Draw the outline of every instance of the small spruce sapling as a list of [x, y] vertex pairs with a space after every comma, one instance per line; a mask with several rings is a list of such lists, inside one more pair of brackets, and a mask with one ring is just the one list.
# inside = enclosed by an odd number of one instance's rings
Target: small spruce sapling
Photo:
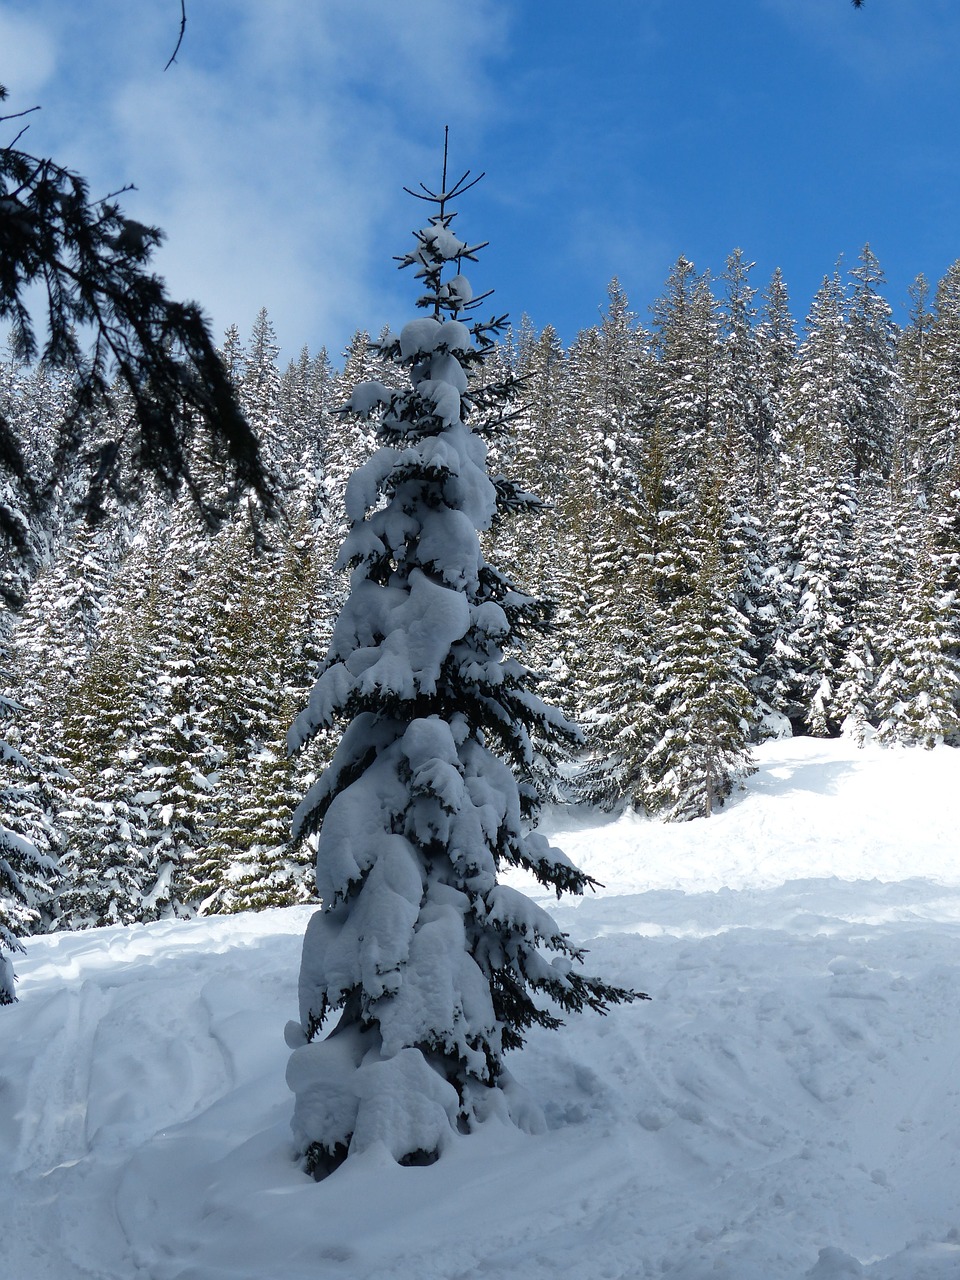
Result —
[[416, 303], [426, 314], [376, 344], [379, 354], [409, 372], [410, 388], [398, 392], [372, 382], [357, 386], [344, 410], [374, 421], [381, 447], [351, 477], [345, 495], [350, 526], [338, 563], [353, 573], [317, 685], [289, 733], [295, 751], [338, 718], [349, 721], [330, 766], [307, 794], [293, 819], [296, 833], [318, 832], [317, 887], [323, 905], [307, 926], [300, 977], [300, 1022], [288, 1024], [288, 1085], [296, 1093], [293, 1133], [306, 1170], [320, 1179], [350, 1155], [380, 1144], [402, 1164], [432, 1162], [454, 1132], [468, 1132], [493, 1113], [530, 1129], [538, 1126], [537, 1110], [523, 1103], [503, 1064], [504, 1052], [521, 1045], [530, 1026], [557, 1027], [562, 1013], [645, 997], [581, 973], [582, 954], [545, 911], [497, 878], [501, 867], [523, 867], [557, 892], [580, 893], [594, 882], [535, 831], [536, 793], [531, 781], [537, 751], [554, 749], [572, 735], [571, 725], [532, 693], [533, 676], [508, 650], [546, 621], [543, 608], [484, 560], [478, 535], [497, 515], [533, 501], [514, 483], [488, 474], [483, 432], [504, 425], [511, 388], [482, 385], [479, 375], [506, 318], [468, 324], [474, 298], [461, 269], [483, 246], [463, 242], [453, 230], [451, 202], [474, 184], [467, 173], [448, 190], [445, 157], [441, 190], [420, 195], [434, 210], [400, 265], [413, 267], [424, 288]]

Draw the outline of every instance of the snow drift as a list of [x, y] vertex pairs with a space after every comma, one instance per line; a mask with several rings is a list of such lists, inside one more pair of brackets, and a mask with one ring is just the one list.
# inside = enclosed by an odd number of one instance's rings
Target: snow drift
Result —
[[18, 1280], [261, 1280], [510, 1279], [669, 1280], [955, 1280], [960, 1273], [960, 872], [957, 835], [960, 752], [892, 750], [802, 739], [766, 744], [745, 796], [716, 818], [680, 825], [555, 815], [551, 836], [606, 888], [593, 897], [550, 908], [611, 981], [645, 986], [655, 1001], [572, 1018], [560, 1032], [537, 1031], [508, 1065], [547, 1118], [547, 1132], [530, 1136], [493, 1118], [472, 1135], [451, 1140], [437, 1165], [404, 1170], [376, 1144], [318, 1185], [293, 1163], [283, 1026], [296, 1012], [300, 941], [310, 908], [34, 938], [20, 964], [19, 1005], [0, 1011], [0, 1272]]

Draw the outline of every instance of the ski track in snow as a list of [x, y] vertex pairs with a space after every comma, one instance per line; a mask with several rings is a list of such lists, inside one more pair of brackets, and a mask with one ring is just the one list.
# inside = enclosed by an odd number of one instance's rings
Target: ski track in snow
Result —
[[561, 924], [589, 946], [588, 966], [655, 999], [572, 1020], [559, 1032], [534, 1031], [509, 1066], [547, 1115], [548, 1133], [531, 1138], [493, 1122], [451, 1146], [431, 1168], [401, 1169], [382, 1151], [367, 1151], [321, 1185], [304, 1178], [291, 1159], [282, 1025], [295, 1014], [300, 942], [310, 909], [34, 938], [21, 965], [20, 1004], [0, 1012], [0, 1275], [21, 1280], [510, 1280], [664, 1280], [956, 1280], [960, 1275], [960, 922], [960, 751], [906, 753], [800, 740], [766, 745], [746, 796], [715, 819], [669, 827], [636, 819], [554, 814], [555, 841], [607, 885], [595, 897], [549, 906]]

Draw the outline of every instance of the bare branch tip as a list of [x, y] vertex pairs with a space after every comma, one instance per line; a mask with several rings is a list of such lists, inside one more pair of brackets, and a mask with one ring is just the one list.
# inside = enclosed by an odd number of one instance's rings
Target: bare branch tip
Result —
[[185, 5], [187, 0], [181, 0], [181, 18], [178, 39], [175, 47], [164, 69], [166, 72], [175, 61], [179, 52], [184, 38], [187, 20], [186, 10]]

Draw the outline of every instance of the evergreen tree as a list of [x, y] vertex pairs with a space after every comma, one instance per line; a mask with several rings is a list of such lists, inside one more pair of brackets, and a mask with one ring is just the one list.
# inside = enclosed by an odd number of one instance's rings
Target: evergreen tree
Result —
[[[762, 459], [768, 459], [775, 476], [784, 438], [784, 404], [789, 375], [796, 356], [796, 334], [787, 290], [781, 271], [776, 268], [763, 299], [763, 308], [756, 327], [758, 370], [761, 401], [758, 428], [758, 442]], [[762, 503], [768, 499], [770, 478], [762, 465], [758, 471], [765, 490], [757, 494]]]
[[737, 606], [743, 551], [731, 528], [725, 468], [708, 459], [692, 517], [682, 581], [656, 607], [658, 645], [649, 676], [650, 700], [656, 733], [649, 733], [647, 753], [641, 765], [641, 794], [646, 808], [677, 820], [711, 815], [754, 769], [749, 746], [755, 714], [749, 685], [751, 664], [747, 651], [748, 627]]
[[185, 869], [184, 894], [202, 912], [236, 911], [250, 905], [285, 905], [306, 899], [308, 874], [301, 853], [289, 847], [289, 824], [304, 770], [288, 758], [281, 742], [297, 701], [307, 687], [316, 656], [311, 629], [325, 603], [311, 508], [313, 480], [291, 496], [288, 541], [253, 553], [253, 531], [241, 515], [219, 536], [197, 582], [197, 598], [188, 603], [200, 611], [205, 644], [197, 659], [197, 688], [209, 714], [211, 737], [219, 752], [212, 809], [206, 827], [206, 837]]
[[65, 767], [74, 781], [62, 817], [66, 847], [63, 858], [64, 882], [59, 894], [62, 925], [71, 928], [140, 921], [144, 896], [148, 898], [157, 882], [157, 869], [150, 858], [141, 763], [153, 691], [148, 674], [152, 610], [161, 569], [160, 529], [155, 526], [136, 545], [117, 581], [123, 607], [108, 610], [95, 644], [64, 692], [62, 718], [62, 748]]
[[845, 291], [837, 273], [824, 281], [813, 302], [804, 340], [792, 369], [786, 391], [782, 477], [772, 522], [771, 549], [779, 582], [773, 596], [783, 608], [774, 628], [774, 647], [779, 657], [778, 705], [796, 728], [823, 736], [839, 731], [835, 700], [844, 656], [849, 646], [852, 603], [850, 592], [856, 490], [852, 455], [848, 333], [845, 318]]
[[240, 384], [240, 400], [246, 416], [257, 436], [261, 449], [275, 467], [279, 456], [285, 452], [281, 436], [281, 377], [277, 362], [280, 350], [272, 323], [265, 308], [261, 308], [256, 318], [246, 350]]
[[848, 378], [847, 447], [852, 458], [854, 475], [857, 480], [890, 474], [896, 414], [896, 331], [891, 319], [891, 308], [877, 290], [884, 280], [883, 272], [869, 245], [864, 245], [857, 267], [849, 273], [854, 281], [850, 298], [847, 324]]
[[[30, 767], [22, 755], [5, 741], [0, 740], [0, 800], [9, 825], [0, 824], [0, 1005], [15, 1002], [15, 977], [12, 957], [25, 951], [20, 939], [33, 931], [41, 917], [42, 908], [49, 903], [52, 892], [51, 883], [56, 873], [54, 859], [37, 849], [37, 843], [13, 828], [21, 818], [24, 796], [23, 785], [10, 773], [30, 773]], [[0, 714], [7, 720], [18, 708], [7, 699], [0, 697]]]
[[651, 422], [650, 389], [653, 376], [649, 339], [628, 308], [627, 297], [615, 278], [608, 288], [609, 305], [600, 326], [578, 338], [575, 367], [578, 378], [575, 420], [582, 462], [569, 470], [579, 483], [567, 504], [569, 515], [570, 590], [581, 595], [579, 612], [584, 635], [580, 697], [574, 707], [587, 729], [591, 757], [578, 778], [578, 792], [587, 800], [610, 807], [631, 796], [637, 743], [643, 718], [645, 676], [648, 660], [644, 595], [646, 579], [645, 553], [650, 532], [649, 513], [644, 505], [646, 426]]
[[[325, 907], [309, 923], [300, 978], [301, 1018], [289, 1031], [296, 1047], [287, 1072], [296, 1100], [293, 1130], [309, 1171], [320, 1178], [349, 1154], [381, 1141], [401, 1163], [422, 1163], [437, 1158], [450, 1132], [468, 1130], [489, 1114], [510, 1114], [510, 1084], [502, 1058], [532, 1024], [555, 1026], [557, 1015], [535, 1002], [537, 992], [570, 1011], [634, 997], [579, 971], [580, 952], [542, 910], [496, 881], [500, 865], [523, 865], [556, 890], [582, 891], [590, 880], [522, 822], [537, 801], [528, 781], [536, 738], [555, 743], [568, 736], [563, 720], [532, 695], [528, 670], [502, 652], [514, 636], [538, 620], [538, 606], [482, 558], [478, 536], [497, 513], [525, 503], [518, 486], [488, 477], [480, 429], [503, 414], [489, 385], [477, 405], [470, 387], [501, 321], [464, 323], [473, 294], [459, 267], [479, 250], [456, 237], [448, 204], [466, 188], [466, 180], [444, 189], [426, 195], [436, 209], [401, 264], [414, 266], [425, 288], [418, 302], [429, 314], [382, 341], [379, 350], [410, 374], [410, 389], [395, 394], [381, 383], [363, 384], [351, 395], [351, 409], [376, 421], [381, 447], [352, 477], [347, 492], [349, 531], [340, 562], [353, 566], [350, 596], [340, 615], [322, 674], [290, 737], [295, 748], [338, 715], [350, 719], [332, 763], [298, 810], [298, 830], [319, 829], [318, 890]], [[327, 1016], [339, 1010], [339, 1021], [325, 1038]], [[539, 948], [557, 953], [551, 964]]]
[[[731, 259], [730, 312], [723, 335], [709, 283], [682, 258], [668, 280], [666, 293], [656, 306], [655, 363], [640, 361], [622, 417], [627, 429], [616, 443], [603, 490], [608, 541], [600, 540], [595, 559], [602, 583], [593, 593], [608, 639], [601, 664], [594, 673], [593, 756], [582, 776], [584, 797], [609, 806], [622, 801], [679, 818], [712, 811], [750, 769], [747, 743], [752, 727], [746, 616], [748, 518], [745, 499], [757, 480], [748, 460], [754, 457], [759, 415], [749, 269], [738, 254]], [[628, 362], [621, 358], [618, 371], [621, 385]]]
[[833, 705], [843, 659], [849, 644], [852, 603], [850, 597], [855, 500], [843, 474], [829, 471], [826, 461], [806, 472], [798, 472], [780, 508], [777, 552], [781, 557], [781, 570], [790, 589], [786, 626], [777, 640], [786, 658], [781, 708], [796, 726], [818, 736], [833, 736], [841, 727], [837, 709]]
[[888, 634], [897, 617], [898, 607], [896, 587], [902, 560], [901, 530], [897, 525], [898, 508], [896, 500], [904, 481], [898, 455], [890, 482], [882, 486], [867, 485], [862, 487], [853, 522], [849, 583], [851, 604], [846, 651], [837, 671], [833, 718], [845, 732], [861, 743], [877, 722], [877, 678], [884, 665]]
[[960, 260], [952, 265], [937, 286], [929, 335], [929, 346], [931, 362], [930, 411], [926, 424], [927, 447], [925, 473], [928, 479], [928, 491], [937, 488], [944, 490], [950, 479], [960, 473]]
[[960, 618], [954, 597], [942, 588], [930, 516], [917, 491], [907, 486], [900, 496], [894, 524], [897, 555], [890, 575], [892, 582], [889, 611], [876, 687], [876, 718], [880, 740], [931, 747], [946, 740], [955, 742], [960, 728]]
[[671, 596], [676, 587], [675, 556], [679, 534], [675, 478], [663, 421], [655, 416], [646, 432], [622, 443], [617, 466], [607, 471], [609, 501], [602, 527], [606, 535], [594, 550], [590, 624], [593, 639], [587, 724], [592, 755], [579, 780], [582, 798], [610, 809], [623, 801], [639, 806], [646, 804], [644, 760], [659, 730], [652, 694], [652, 671], [660, 651], [663, 592]]
[[703, 460], [711, 455], [712, 447], [723, 436], [720, 396], [720, 332], [716, 301], [712, 295], [709, 275], [697, 273], [694, 264], [681, 256], [670, 273], [664, 294], [653, 306], [655, 326], [654, 347], [657, 357], [656, 410], [670, 436], [682, 489], [688, 494], [695, 491]]
[[719, 406], [718, 416], [727, 458], [740, 462], [746, 487], [760, 498], [767, 492], [774, 448], [772, 415], [765, 411], [758, 335], [755, 327], [756, 311], [753, 302], [756, 290], [750, 285], [750, 272], [755, 264], [747, 262], [741, 250], [737, 249], [728, 257], [723, 281], [727, 288], [721, 334]]
[[[532, 511], [525, 517], [497, 525], [490, 552], [509, 573], [522, 577], [540, 594], [555, 596], [557, 563], [558, 513], [555, 503], [562, 494], [568, 450], [562, 406], [565, 389], [565, 357], [557, 332], [549, 325], [537, 336], [524, 316], [516, 361], [516, 374], [522, 385], [523, 402], [504, 441], [492, 442], [497, 466], [505, 469], [529, 494], [550, 494], [554, 501], [547, 511]], [[542, 536], [531, 536], [534, 522]]]
[[[163, 234], [124, 215], [115, 197], [93, 202], [84, 179], [51, 160], [24, 153], [14, 142], [0, 149], [0, 320], [8, 322], [16, 358], [70, 371], [73, 406], [62, 422], [52, 468], [32, 474], [17, 425], [0, 412], [0, 479], [13, 485], [9, 500], [0, 484], [0, 536], [26, 555], [29, 551], [20, 522], [21, 506], [39, 507], [65, 464], [88, 447], [85, 430], [92, 406], [115, 403], [118, 382], [130, 406], [122, 431], [137, 435], [136, 454], [141, 468], [174, 490], [183, 482], [212, 519], [217, 512], [202, 498], [193, 473], [199, 425], [206, 428], [215, 447], [228, 459], [240, 487], [253, 487], [271, 507], [275, 497], [250, 426], [244, 419], [198, 306], [169, 299], [163, 281], [149, 270], [149, 261]], [[91, 473], [90, 506], [95, 510], [115, 479], [119, 436], [99, 451], [100, 465]], [[45, 301], [45, 334], [40, 343], [31, 307], [41, 297]], [[32, 299], [27, 291], [40, 284]], [[8, 91], [0, 85], [0, 102]], [[82, 344], [91, 335], [89, 350]]]

